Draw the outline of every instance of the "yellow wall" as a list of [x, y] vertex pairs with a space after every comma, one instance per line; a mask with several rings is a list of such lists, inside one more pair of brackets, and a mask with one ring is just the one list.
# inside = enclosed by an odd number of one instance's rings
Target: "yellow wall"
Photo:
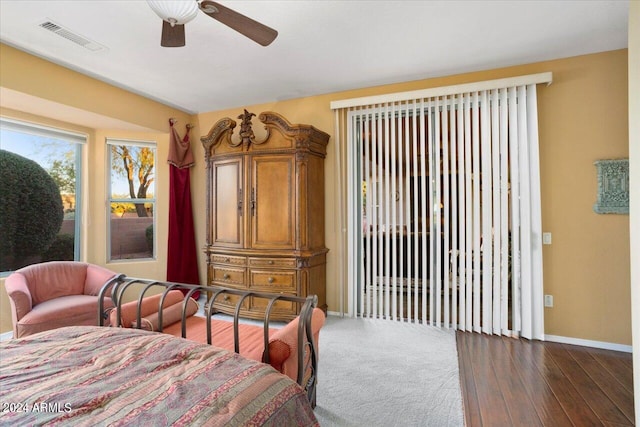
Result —
[[[105, 266], [109, 269], [135, 277], [166, 279], [166, 245], [157, 244], [157, 259], [152, 261], [107, 263], [106, 226], [106, 153], [105, 141], [107, 137], [135, 140], [155, 141], [157, 145], [156, 176], [157, 199], [156, 214], [158, 242], [166, 242], [168, 230], [168, 194], [169, 180], [169, 168], [166, 162], [169, 140], [168, 119], [174, 116], [182, 127], [192, 119], [188, 114], [90, 78], [4, 45], [0, 44], [0, 88], [27, 95], [26, 99], [35, 104], [32, 109], [40, 111], [41, 105], [54, 105], [56, 109], [51, 115], [56, 117], [67, 116], [69, 121], [57, 120], [6, 107], [9, 100], [0, 97], [0, 116], [27, 121], [86, 134], [88, 141], [83, 154], [89, 166], [83, 171], [84, 205], [88, 214], [82, 218], [87, 230], [84, 234], [82, 257], [84, 261]], [[0, 333], [12, 330], [8, 297], [4, 288], [4, 279], [0, 279]], [[118, 128], [100, 128], [78, 125], [83, 119], [99, 123], [112, 122], [122, 126]], [[78, 115], [78, 111], [92, 113]], [[130, 129], [146, 129], [134, 131]]]
[[545, 332], [549, 334], [631, 345], [629, 237], [629, 215], [599, 215], [594, 213], [592, 207], [596, 199], [597, 177], [593, 162], [598, 159], [628, 158], [627, 72], [627, 50], [605, 53], [554, 62], [554, 82], [540, 97], [540, 123], [543, 230], [553, 232], [553, 245], [544, 247], [544, 267], [545, 293], [554, 294], [554, 308], [545, 310]]
[[[544, 247], [544, 266], [545, 294], [553, 294], [555, 307], [545, 310], [545, 330], [546, 334], [630, 345], [631, 341], [630, 284], [628, 215], [597, 215], [591, 210], [596, 198], [596, 171], [593, 162], [598, 159], [628, 157], [627, 82], [627, 50], [605, 53], [459, 75], [250, 106], [242, 105], [230, 110], [201, 113], [191, 119], [196, 126], [192, 132], [196, 161], [192, 176], [192, 187], [198, 249], [205, 245], [205, 205], [202, 197], [205, 193], [203, 150], [198, 137], [207, 133], [213, 124], [222, 117], [236, 117], [245, 108], [257, 114], [267, 110], [277, 111], [292, 122], [310, 124], [333, 135], [334, 131], [333, 114], [329, 107], [331, 101], [350, 98], [456, 84], [550, 71], [554, 73], [554, 83], [547, 87], [539, 86], [540, 155], [541, 159], [543, 229], [553, 233], [553, 245]], [[326, 161], [326, 243], [328, 248], [327, 297], [330, 311], [339, 311], [339, 279], [336, 267], [339, 256], [344, 256], [337, 246], [338, 233], [335, 218], [338, 202], [335, 195], [336, 162], [332, 137]], [[153, 129], [161, 129], [169, 113], [158, 108], [152, 112], [130, 111], [130, 119]], [[162, 265], [136, 266], [122, 266], [122, 272], [154, 278], [162, 277]], [[11, 80], [10, 89], [27, 90], [37, 96], [50, 95], [43, 89], [30, 88], [28, 81], [17, 86]], [[92, 168], [98, 172], [104, 168], [103, 154], [92, 157]], [[94, 212], [96, 238], [104, 237], [104, 228]], [[107, 115], [113, 114], [114, 106], [104, 105], [91, 111]], [[201, 279], [205, 277], [204, 256], [199, 259]], [[98, 248], [93, 255], [94, 259], [105, 258]], [[84, 105], [71, 97], [68, 101], [76, 106]], [[104, 202], [96, 195], [92, 207]], [[96, 141], [106, 134], [96, 130]], [[259, 123], [253, 125], [259, 139]], [[63, 94], [57, 94], [57, 101], [65, 100]], [[124, 96], [119, 90], [113, 89], [118, 96]], [[118, 119], [125, 120], [126, 115], [117, 115]], [[104, 190], [96, 189], [97, 194], [104, 194]], [[6, 86], [3, 75], [0, 86]], [[145, 114], [144, 118], [135, 119], [140, 114]], [[13, 65], [2, 66], [13, 70]]]
[[184, 122], [189, 116], [183, 112], [84, 75], [54, 64], [0, 43], [0, 86], [12, 90], [76, 108], [162, 132], [167, 132], [167, 119], [172, 116]]
[[[640, 182], [640, 2], [631, 2], [629, 10], [629, 51], [628, 55], [629, 97], [629, 134], [630, 182]], [[640, 266], [637, 262], [640, 256], [640, 187], [636, 185], [630, 188], [630, 230], [631, 242], [630, 246], [631, 272], [631, 294], [633, 342], [633, 360], [635, 368], [640, 366]], [[636, 425], [640, 425], [640, 369], [634, 369], [634, 383], [635, 419]]]
[[[631, 341], [628, 215], [598, 215], [593, 212], [597, 183], [594, 161], [599, 159], [628, 157], [626, 49], [599, 54], [440, 78], [243, 107], [256, 114], [268, 110], [278, 111], [294, 123], [311, 124], [334, 135], [333, 113], [329, 108], [330, 101], [449, 85], [551, 71], [554, 79], [553, 85], [539, 87], [539, 115], [543, 229], [553, 233], [553, 245], [544, 247], [544, 269], [545, 293], [554, 295], [554, 307], [545, 309], [545, 334], [630, 345]], [[339, 278], [336, 270], [338, 251], [335, 215], [337, 204], [335, 193], [336, 162], [331, 138], [326, 163], [326, 187], [328, 195], [326, 207], [328, 259], [327, 299], [330, 311], [339, 311]], [[198, 114], [199, 127], [205, 135], [214, 123], [222, 117], [235, 118], [242, 110], [239, 108]], [[196, 168], [196, 176], [204, 176], [204, 166], [200, 163]], [[200, 244], [204, 244], [204, 236], [198, 236]], [[199, 230], [205, 225], [200, 220]]]

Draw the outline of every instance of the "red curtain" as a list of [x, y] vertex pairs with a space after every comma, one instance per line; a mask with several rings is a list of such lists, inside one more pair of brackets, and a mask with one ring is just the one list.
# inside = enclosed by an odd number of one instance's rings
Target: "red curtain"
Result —
[[[170, 169], [170, 193], [167, 272], [167, 281], [181, 283], [199, 285], [199, 278], [195, 237], [192, 209], [190, 183], [190, 168], [195, 164], [189, 140], [189, 132], [191, 128], [188, 124], [184, 139], [181, 140], [174, 126], [175, 122], [172, 118], [170, 124], [171, 129], [168, 161]], [[201, 293], [197, 292], [192, 296], [197, 299]]]

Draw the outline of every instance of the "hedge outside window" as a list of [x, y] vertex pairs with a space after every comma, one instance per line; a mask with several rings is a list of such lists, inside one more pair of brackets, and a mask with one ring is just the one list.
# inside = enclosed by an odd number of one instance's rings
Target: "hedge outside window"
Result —
[[109, 176], [108, 225], [108, 247], [109, 261], [148, 259], [155, 258], [155, 185], [155, 169], [156, 147], [155, 142], [107, 139], [107, 145], [109, 165], [107, 172]]
[[34, 263], [57, 260], [80, 260], [81, 224], [76, 218], [81, 218], [81, 186], [82, 148], [86, 141], [85, 135], [1, 117], [0, 122], [0, 235], [0, 274], [4, 274]]

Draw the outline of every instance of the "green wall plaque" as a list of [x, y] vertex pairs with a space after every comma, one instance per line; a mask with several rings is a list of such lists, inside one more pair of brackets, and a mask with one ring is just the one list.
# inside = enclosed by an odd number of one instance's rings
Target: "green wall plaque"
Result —
[[629, 159], [616, 159], [614, 160], [599, 160], [594, 163], [597, 168], [597, 179], [598, 183], [597, 200], [593, 208], [596, 213], [601, 214], [629, 214]]

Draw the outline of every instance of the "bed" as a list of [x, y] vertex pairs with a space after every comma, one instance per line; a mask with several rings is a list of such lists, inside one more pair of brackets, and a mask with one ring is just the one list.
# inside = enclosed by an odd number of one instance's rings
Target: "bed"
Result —
[[269, 365], [250, 360], [230, 351], [165, 334], [133, 329], [92, 326], [73, 326], [43, 332], [23, 338], [0, 343], [0, 425], [40, 425], [45, 424], [71, 426], [119, 425], [258, 426], [319, 426], [304, 390], [292, 379], [279, 373]]

